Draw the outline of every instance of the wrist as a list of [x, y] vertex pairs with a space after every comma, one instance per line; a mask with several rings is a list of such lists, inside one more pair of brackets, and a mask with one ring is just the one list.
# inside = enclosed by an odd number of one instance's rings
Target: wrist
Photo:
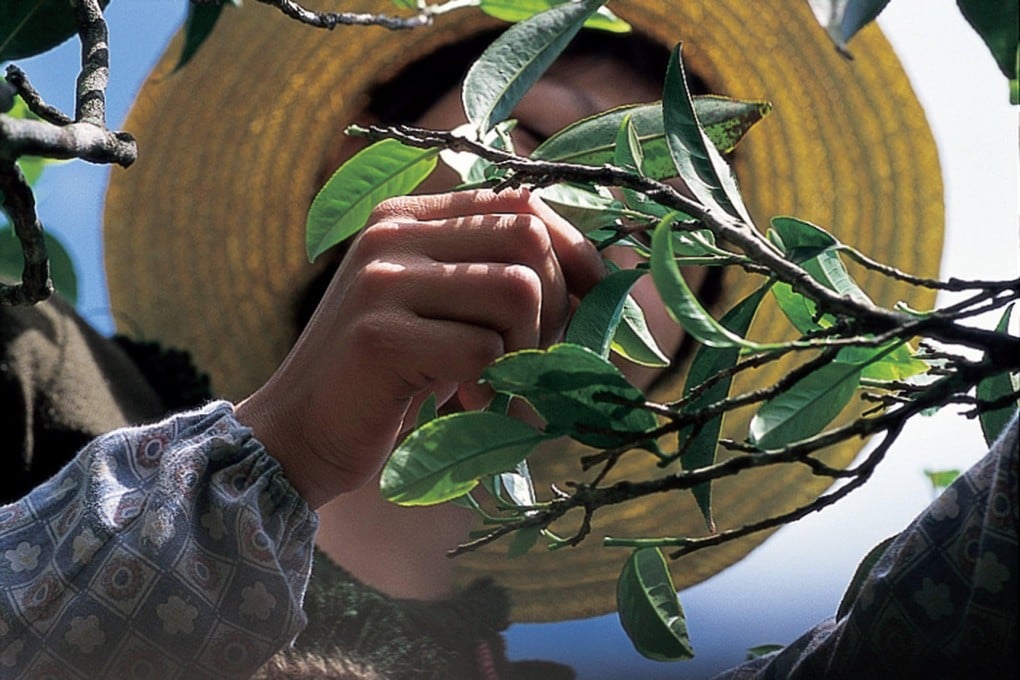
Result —
[[255, 439], [259, 441], [269, 455], [279, 463], [287, 479], [311, 509], [315, 510], [339, 495], [346, 487], [342, 470], [316, 454], [298, 428], [294, 426], [295, 419], [282, 414], [279, 409], [268, 405], [260, 390], [234, 406], [235, 418], [243, 425], [251, 429]]

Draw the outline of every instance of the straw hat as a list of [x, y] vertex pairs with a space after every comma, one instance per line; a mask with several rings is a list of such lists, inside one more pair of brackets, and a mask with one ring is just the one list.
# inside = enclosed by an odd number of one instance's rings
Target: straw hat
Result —
[[[325, 157], [346, 125], [357, 120], [371, 87], [432, 50], [494, 25], [471, 9], [440, 16], [434, 26], [395, 34], [379, 28], [340, 28], [332, 33], [301, 26], [272, 9], [253, 2], [241, 11], [226, 11], [213, 36], [185, 69], [171, 75], [179, 50], [179, 37], [145, 84], [125, 125], [139, 140], [140, 158], [129, 170], [113, 169], [105, 216], [106, 263], [112, 308], [120, 329], [191, 351], [198, 365], [211, 373], [214, 390], [228, 399], [242, 399], [270, 375], [295, 338], [290, 322], [296, 293], [318, 271], [304, 259], [303, 233], [306, 209], [327, 172]], [[683, 39], [686, 65], [716, 92], [746, 99], [770, 99], [775, 110], [743, 143], [735, 165], [752, 216], [762, 225], [774, 214], [790, 214], [824, 225], [843, 241], [907, 271], [930, 277], [938, 273], [943, 221], [940, 172], [934, 142], [905, 74], [877, 27], [868, 27], [855, 40], [855, 62], [840, 57], [804, 3], [784, 0], [632, 0], [613, 7], [639, 31], [669, 47]], [[689, 494], [656, 497], [596, 513], [594, 533], [581, 547], [549, 553], [539, 546], [523, 557], [508, 561], [503, 543], [456, 559], [464, 580], [488, 574], [511, 590], [515, 620], [557, 620], [605, 613], [614, 609], [614, 582], [628, 551], [601, 547], [601, 536], [654, 536], [704, 533], [704, 524]], [[827, 486], [800, 469], [749, 472], [714, 485], [714, 511], [720, 528], [736, 526], [810, 500]], [[762, 534], [690, 556], [672, 566], [678, 588], [699, 582], [739, 559], [767, 537]], [[581, 478], [573, 446], [535, 455], [531, 467], [539, 483]], [[855, 271], [861, 286], [883, 305], [910, 298], [916, 306], [928, 302], [886, 278]], [[762, 338], [787, 324], [776, 309], [764, 306], [750, 335]], [[737, 272], [728, 272], [720, 308], [729, 308], [752, 284]], [[621, 462], [616, 478], [662, 473], [640, 468], [639, 455]], [[729, 435], [742, 438], [750, 414], [737, 412], [725, 423]], [[847, 464], [860, 449], [857, 441], [829, 452], [831, 462]], [[773, 380], [787, 368], [775, 365], [752, 376], [757, 385]], [[344, 9], [386, 11], [391, 4], [359, 0]], [[653, 396], [664, 400], [679, 393], [682, 380], [674, 380]]]

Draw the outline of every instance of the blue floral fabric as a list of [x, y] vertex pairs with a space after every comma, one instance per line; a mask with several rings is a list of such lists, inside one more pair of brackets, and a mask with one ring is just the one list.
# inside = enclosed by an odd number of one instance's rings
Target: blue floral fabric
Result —
[[1018, 420], [1017, 415], [987, 455], [956, 480], [888, 546], [844, 611], [816, 626], [784, 649], [749, 662], [719, 676], [714, 680], [810, 680], [838, 678], [1017, 678], [1018, 669], [1018, 507]]
[[235, 418], [229, 402], [215, 402], [199, 410], [178, 415], [155, 425], [120, 430], [93, 441], [60, 473], [17, 503], [0, 507], [0, 678], [66, 677], [157, 678], [249, 677], [267, 658], [292, 641], [306, 623], [301, 606], [308, 580], [317, 518], [286, 480], [278, 464]]

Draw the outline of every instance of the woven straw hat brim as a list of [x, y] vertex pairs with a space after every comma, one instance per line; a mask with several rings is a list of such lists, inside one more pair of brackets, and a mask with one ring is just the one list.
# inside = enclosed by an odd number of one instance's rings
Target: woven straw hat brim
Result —
[[[105, 254], [112, 309], [121, 330], [190, 350], [199, 366], [210, 372], [216, 392], [231, 400], [245, 397], [271, 374], [293, 342], [292, 310], [299, 292], [318, 270], [304, 259], [303, 232], [307, 207], [328, 172], [326, 156], [347, 124], [357, 120], [372, 86], [434, 49], [495, 25], [472, 10], [438, 17], [433, 27], [397, 34], [377, 28], [342, 28], [330, 33], [302, 26], [254, 2], [240, 11], [226, 11], [212, 38], [185, 69], [172, 74], [180, 41], [175, 41], [144, 86], [124, 127], [139, 138], [140, 158], [129, 170], [114, 169], [106, 204]], [[923, 113], [894, 54], [876, 26], [855, 37], [855, 62], [840, 58], [804, 3], [781, 0], [635, 0], [612, 7], [639, 31], [670, 47], [683, 39], [686, 66], [719, 94], [772, 101], [775, 110], [743, 141], [734, 165], [751, 213], [762, 228], [774, 214], [796, 215], [825, 227], [843, 241], [901, 269], [925, 276], [937, 275], [942, 245], [943, 216], [940, 172], [935, 146]], [[601, 536], [703, 535], [706, 527], [689, 494], [674, 492], [597, 512], [593, 533], [580, 547], [549, 552], [539, 547], [519, 559], [507, 560], [505, 542], [456, 559], [462, 580], [491, 576], [511, 591], [515, 621], [563, 620], [614, 610], [614, 583], [628, 551], [601, 547]], [[805, 503], [823, 491], [829, 482], [794, 466], [746, 472], [714, 484], [714, 509], [719, 528], [734, 527]], [[768, 536], [762, 533], [681, 559], [671, 566], [677, 588], [693, 585], [738, 560]], [[550, 445], [531, 460], [538, 485], [581, 479], [575, 444]], [[881, 276], [855, 269], [854, 276], [877, 302], [888, 305], [905, 298], [920, 306], [932, 298]], [[750, 335], [770, 339], [788, 324], [773, 304], [764, 304]], [[728, 309], [759, 281], [728, 271], [718, 309]], [[660, 475], [661, 471], [634, 455], [618, 464], [613, 479]], [[790, 368], [778, 363], [737, 380], [733, 390], [768, 384]], [[862, 446], [856, 440], [828, 451], [826, 461], [845, 466]], [[750, 411], [729, 415], [723, 434], [738, 439], [745, 435]], [[657, 390], [656, 399], [677, 398], [683, 383], [680, 377]], [[363, 1], [349, 8], [386, 12], [391, 5]], [[577, 525], [573, 516], [559, 528], [568, 535]]]

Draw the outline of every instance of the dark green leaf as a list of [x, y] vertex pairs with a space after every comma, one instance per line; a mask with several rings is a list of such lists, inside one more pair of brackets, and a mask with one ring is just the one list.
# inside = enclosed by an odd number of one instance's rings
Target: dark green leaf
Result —
[[[509, 22], [517, 22], [525, 20], [538, 13], [559, 5], [564, 4], [565, 0], [481, 0], [479, 7], [483, 12], [495, 18]], [[631, 30], [630, 24], [616, 16], [606, 8], [602, 7], [583, 24], [587, 28], [601, 30], [616, 33], [625, 33]]]
[[859, 564], [840, 602], [837, 612], [837, 619], [841, 619], [849, 614], [863, 586], [875, 565], [882, 557], [890, 545], [898, 536], [894, 535], [885, 539], [871, 549]]
[[752, 444], [764, 449], [780, 447], [818, 433], [842, 411], [854, 394], [860, 382], [861, 367], [857, 365], [833, 362], [814, 371], [794, 384], [791, 388], [765, 403], [753, 417], [750, 425], [749, 438]]
[[[738, 346], [718, 348], [701, 345], [693, 358], [684, 389], [684, 396], [714, 375], [735, 365], [739, 358], [740, 350]], [[688, 444], [681, 462], [685, 469], [694, 469], [714, 464], [718, 440], [723, 418], [721, 414], [703, 425]], [[768, 289], [767, 284], [744, 298], [723, 316], [720, 323], [737, 335], [746, 334], [758, 308]], [[684, 413], [695, 413], [708, 405], [726, 398], [732, 382], [732, 377], [727, 377], [716, 382], [682, 409]], [[710, 531], [715, 531], [715, 525], [711, 510], [711, 482], [705, 482], [692, 488], [692, 492]], [[682, 442], [692, 435], [693, 427], [688, 427], [680, 432], [679, 439]]]
[[202, 4], [190, 3], [184, 29], [185, 34], [183, 47], [175, 70], [182, 68], [197, 52], [200, 47], [211, 34], [224, 7], [227, 3], [236, 4], [237, 0], [224, 0], [220, 2], [215, 2]]
[[387, 198], [404, 195], [416, 188], [436, 167], [438, 150], [408, 147], [395, 140], [388, 139], [373, 144], [346, 161], [330, 178], [317, 194], [309, 210], [306, 223], [306, 246], [309, 260], [313, 260], [330, 248], [354, 234], [363, 227], [376, 205]]
[[694, 110], [707, 136], [718, 150], [724, 154], [733, 151], [750, 129], [772, 111], [771, 102], [760, 100], [740, 100], [718, 95], [699, 95], [693, 97]]
[[[47, 232], [44, 236], [50, 263], [50, 275], [54, 288], [73, 305], [77, 302], [77, 276], [74, 265], [69, 253], [59, 241]], [[24, 260], [20, 243], [10, 227], [0, 227], [0, 277], [15, 281], [21, 281]]]
[[626, 380], [615, 366], [591, 350], [577, 345], [559, 344], [544, 350], [523, 350], [505, 355], [483, 372], [483, 378], [496, 390], [525, 398], [546, 422], [546, 432], [552, 436], [567, 435], [590, 446], [606, 448], [634, 440], [636, 435], [654, 429], [656, 422], [653, 415], [633, 404], [643, 404], [644, 396]]
[[462, 99], [467, 118], [482, 136], [501, 121], [507, 118], [523, 96], [555, 60], [589, 17], [603, 4], [606, 0], [583, 0], [557, 6], [512, 26], [494, 41], [470, 68], [464, 81]]
[[896, 342], [877, 348], [856, 347], [843, 349], [833, 361], [817, 369], [792, 385], [789, 389], [766, 402], [753, 417], [750, 426], [749, 440], [754, 444], [765, 449], [780, 447], [818, 433], [835, 418], [849, 402], [860, 382], [862, 373], [869, 365], [880, 361], [897, 350], [903, 343]]
[[761, 347], [726, 329], [706, 311], [687, 284], [675, 260], [671, 235], [671, 220], [664, 218], [656, 228], [653, 236], [651, 266], [652, 275], [657, 289], [670, 315], [683, 327], [686, 332], [702, 343], [711, 347], [745, 347], [756, 349]]
[[384, 498], [402, 505], [431, 505], [453, 499], [470, 491], [481, 477], [514, 469], [545, 436], [528, 425], [508, 416], [489, 412], [465, 412], [440, 417], [415, 430], [396, 449], [383, 469], [380, 487]]
[[658, 548], [643, 548], [633, 552], [620, 574], [617, 585], [617, 606], [622, 626], [637, 651], [645, 657], [661, 661], [689, 659], [695, 656], [688, 635], [685, 617], [663, 555]]
[[[71, 2], [67, 0], [3, 0], [0, 4], [0, 62], [29, 57], [46, 51], [60, 44], [77, 33], [77, 27]], [[109, 4], [109, 0], [100, 0], [100, 6], [104, 8]]]
[[725, 212], [749, 225], [754, 224], [744, 205], [731, 169], [705, 133], [699, 120], [688, 87], [681, 57], [681, 45], [677, 46], [668, 63], [663, 100], [663, 118], [668, 149], [679, 174], [695, 197], [708, 208]]
[[776, 216], [770, 221], [771, 229], [766, 233], [769, 240], [783, 251], [787, 258], [796, 263], [800, 263], [813, 258], [828, 250], [838, 247], [839, 243], [833, 236], [821, 228], [808, 222], [792, 217]]
[[[581, 120], [564, 128], [547, 139], [530, 156], [537, 160], [597, 165], [612, 162], [618, 131], [624, 118], [629, 116], [640, 143], [644, 157], [643, 170], [647, 176], [657, 179], [668, 179], [677, 176], [677, 170], [670, 155], [665, 136], [661, 103], [622, 106]], [[709, 137], [719, 150], [725, 153], [733, 149], [741, 137], [772, 108], [767, 102], [737, 100], [713, 96], [699, 96], [694, 98], [694, 108]]]
[[1018, 32], [1020, 32], [1020, 4], [1015, 0], [957, 0], [958, 6], [964, 16], [986, 44], [1002, 73], [1014, 83], [1018, 78], [1018, 57], [1020, 50], [1018, 43]]
[[[979, 418], [982, 431], [986, 443], [989, 447], [1005, 429], [1018, 405], [1014, 403], [1000, 409], [980, 411]], [[984, 379], [978, 384], [976, 394], [978, 399], [982, 401], [993, 401], [1003, 397], [1015, 391], [1008, 371]], [[1007, 333], [1013, 308], [1011, 303], [1005, 310], [996, 327], [996, 332]]]
[[838, 50], [845, 56], [851, 57], [846, 44], [858, 31], [877, 17], [890, 0], [808, 0], [818, 22], [823, 26]]
[[574, 314], [565, 336], [565, 341], [588, 348], [604, 358], [608, 357], [611, 343], [615, 332], [619, 324], [630, 289], [646, 272], [634, 269], [626, 269], [612, 273], [601, 281], [587, 294]]

